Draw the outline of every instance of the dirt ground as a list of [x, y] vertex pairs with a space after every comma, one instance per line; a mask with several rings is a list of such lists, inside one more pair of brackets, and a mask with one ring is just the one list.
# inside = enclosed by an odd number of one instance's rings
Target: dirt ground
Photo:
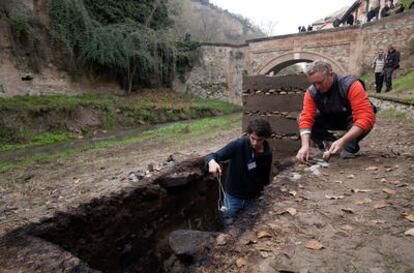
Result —
[[[414, 227], [414, 126], [409, 123], [401, 123], [396, 120], [380, 120], [371, 134], [361, 143], [362, 149], [356, 158], [344, 160], [333, 157], [328, 165], [318, 161], [321, 155], [315, 151], [313, 166], [296, 164], [280, 173], [268, 187], [255, 208], [245, 213], [225, 235], [219, 237], [209, 253], [209, 262], [194, 268], [195, 272], [312, 272], [397, 273], [414, 273], [414, 237], [404, 233]], [[177, 161], [196, 155], [203, 155], [222, 146], [240, 135], [240, 130], [213, 133], [208, 139], [189, 139], [186, 143], [172, 146], [155, 141], [98, 151], [86, 151], [77, 156], [36, 165], [20, 171], [10, 171], [0, 176], [0, 214], [0, 236], [20, 226], [51, 216], [57, 211], [65, 211], [96, 198], [111, 194], [129, 186], [128, 173], [146, 169], [148, 164], [163, 165], [171, 155]]]
[[[409, 230], [414, 228], [414, 147], [414, 128], [412, 124], [401, 124], [397, 121], [380, 120], [376, 127], [362, 144], [362, 149], [358, 157], [351, 159], [334, 158], [327, 164], [320, 162], [319, 167], [312, 166], [296, 165], [284, 171], [277, 176], [254, 209], [246, 213], [225, 236], [217, 240], [216, 247], [211, 251], [214, 260], [207, 266], [198, 268], [199, 272], [293, 272], [308, 273], [313, 272], [340, 273], [414, 273], [414, 237], [404, 234]], [[314, 153], [314, 159], [321, 158], [321, 153]]]

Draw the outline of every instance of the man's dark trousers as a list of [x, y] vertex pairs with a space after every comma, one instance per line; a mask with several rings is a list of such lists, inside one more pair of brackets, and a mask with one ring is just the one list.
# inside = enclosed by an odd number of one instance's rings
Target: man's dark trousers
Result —
[[383, 85], [384, 77], [384, 73], [382, 72], [378, 72], [380, 73], [375, 73], [375, 81], [376, 89], [376, 93], [380, 93], [382, 89]]
[[[323, 145], [323, 141], [335, 141], [338, 139], [332, 133], [327, 130], [335, 131], [337, 130], [346, 131], [350, 130], [353, 125], [353, 119], [352, 115], [341, 117], [332, 117], [324, 115], [317, 113], [314, 124], [312, 128], [311, 134], [311, 138], [321, 149], [326, 148]], [[359, 143], [368, 133], [363, 134], [356, 139], [353, 140], [346, 145], [344, 149], [350, 153], [356, 153], [360, 150]]]
[[384, 68], [384, 74], [386, 86], [386, 92], [388, 92], [392, 90], [392, 76], [394, 69], [389, 67], [385, 67], [387, 68]]

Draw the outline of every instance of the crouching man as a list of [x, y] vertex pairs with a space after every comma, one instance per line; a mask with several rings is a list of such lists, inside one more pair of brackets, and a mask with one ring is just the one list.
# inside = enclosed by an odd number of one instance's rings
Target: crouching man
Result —
[[229, 163], [224, 184], [224, 193], [223, 203], [221, 209], [223, 213], [224, 226], [227, 227], [232, 223], [235, 216], [241, 211], [252, 205], [263, 189], [270, 181], [271, 168], [272, 164], [272, 152], [266, 138], [270, 137], [272, 132], [270, 124], [266, 121], [261, 119], [257, 119], [250, 122], [247, 128], [248, 136], [242, 137], [231, 142], [221, 149], [214, 153], [207, 155], [204, 159], [208, 171], [218, 177], [221, 177], [222, 169], [218, 162], [229, 161]]
[[[343, 76], [335, 74], [332, 70], [331, 65], [323, 61], [317, 60], [307, 66], [306, 73], [311, 85], [306, 92], [304, 97], [303, 108], [299, 121], [299, 126], [301, 138], [301, 147], [296, 156], [299, 161], [304, 162], [309, 159], [310, 145], [311, 138], [320, 148], [328, 148], [328, 156], [332, 154], [340, 154], [342, 158], [349, 158], [360, 150], [359, 143], [370, 131], [373, 127], [375, 122], [375, 116], [374, 107], [370, 102], [366, 93], [363, 85], [359, 80], [352, 76]], [[347, 132], [340, 138], [336, 138], [329, 130], [343, 130]], [[323, 147], [323, 141], [334, 141], [330, 147]]]

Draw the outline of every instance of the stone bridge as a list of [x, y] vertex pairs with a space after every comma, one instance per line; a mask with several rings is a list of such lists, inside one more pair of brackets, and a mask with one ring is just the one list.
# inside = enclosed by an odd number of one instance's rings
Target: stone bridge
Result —
[[246, 44], [240, 45], [214, 44], [206, 44], [201, 47], [202, 58], [199, 66], [195, 67], [188, 76], [184, 85], [176, 81], [175, 89], [193, 93], [206, 97], [214, 97], [241, 104], [242, 83], [243, 75], [267, 75], [271, 70], [275, 73], [286, 67], [299, 62], [310, 62], [317, 59], [325, 60], [332, 64], [334, 70], [339, 73], [348, 73], [358, 75], [368, 71], [377, 50], [392, 44], [401, 52], [403, 59], [405, 54], [414, 54], [414, 11], [410, 10], [406, 12], [359, 26], [344, 27], [325, 30], [301, 33], [250, 40]]

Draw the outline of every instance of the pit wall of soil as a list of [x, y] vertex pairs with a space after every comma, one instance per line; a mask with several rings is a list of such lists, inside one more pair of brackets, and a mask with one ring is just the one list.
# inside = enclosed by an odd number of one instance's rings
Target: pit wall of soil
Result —
[[169, 268], [164, 268], [164, 260], [171, 259], [173, 255], [168, 244], [168, 235], [173, 231], [179, 229], [191, 229], [217, 231], [221, 228], [217, 210], [218, 188], [217, 182], [204, 174], [202, 158], [183, 162], [157, 177], [144, 179], [119, 193], [97, 199], [67, 212], [58, 212], [53, 218], [13, 231], [0, 240], [0, 267], [7, 272], [99, 272], [153, 272], [169, 272]]

